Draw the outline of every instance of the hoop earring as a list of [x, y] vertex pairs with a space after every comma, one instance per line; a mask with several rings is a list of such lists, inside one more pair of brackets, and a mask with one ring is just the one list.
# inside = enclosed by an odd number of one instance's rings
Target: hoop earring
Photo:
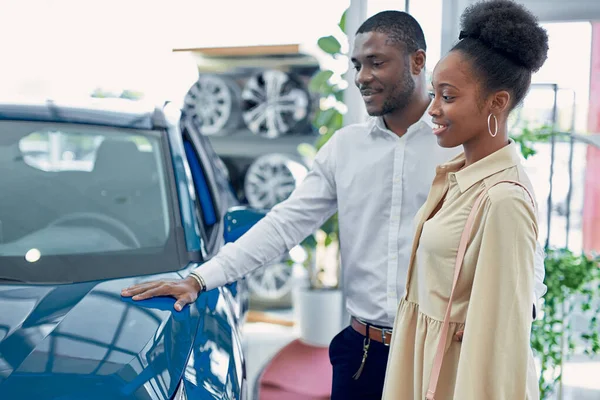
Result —
[[[488, 131], [489, 133], [492, 137], [496, 137], [496, 136], [498, 132], [498, 122], [496, 117], [494, 114], [490, 113], [487, 120], [488, 127]], [[495, 129], [493, 133], [492, 133], [490, 121], [492, 116], [494, 117], [495, 127]]]

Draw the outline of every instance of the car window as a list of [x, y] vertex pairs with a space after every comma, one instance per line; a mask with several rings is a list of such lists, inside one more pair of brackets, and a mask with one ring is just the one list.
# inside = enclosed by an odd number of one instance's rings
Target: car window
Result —
[[192, 144], [186, 140], [184, 146], [186, 154], [190, 167], [202, 214], [203, 221], [207, 228], [211, 227], [218, 222], [216, 209], [212, 193], [211, 194], [207, 177], [194, 149]]
[[[29, 263], [35, 263], [46, 257], [91, 254], [97, 255], [159, 248], [167, 242], [171, 226], [164, 157], [159, 134], [155, 132], [78, 125], [8, 121], [0, 121], [0, 187], [3, 193], [0, 202], [0, 257], [15, 257]], [[60, 260], [55, 258], [55, 264], [60, 264]]]

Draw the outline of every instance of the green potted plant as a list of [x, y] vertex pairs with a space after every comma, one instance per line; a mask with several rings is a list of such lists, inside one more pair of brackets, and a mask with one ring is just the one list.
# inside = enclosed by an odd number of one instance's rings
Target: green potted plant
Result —
[[[593, 300], [600, 299], [600, 257], [573, 253], [567, 249], [548, 250], [545, 263], [547, 292], [544, 298], [540, 314], [533, 324], [531, 337], [533, 350], [540, 362], [540, 371], [539, 386], [541, 399], [548, 399], [556, 390], [556, 386], [561, 384], [564, 363], [573, 355], [580, 352], [592, 356], [600, 354], [600, 329], [598, 322], [600, 315], [600, 306], [593, 307]], [[570, 318], [574, 313], [583, 316], [589, 323], [587, 328], [577, 334]]]
[[[539, 379], [540, 400], [548, 399], [556, 393], [562, 399], [562, 383], [564, 363], [575, 354], [582, 353], [591, 357], [600, 354], [600, 329], [598, 322], [600, 315], [600, 305], [593, 307], [593, 300], [600, 299], [600, 259], [597, 255], [575, 254], [569, 249], [548, 249], [545, 261], [546, 276], [545, 282], [547, 289], [540, 312], [533, 324], [531, 338], [532, 347], [540, 364]], [[526, 159], [536, 154], [535, 143], [548, 142], [553, 134], [557, 139], [567, 135], [555, 132], [547, 125], [534, 129], [523, 127], [518, 134], [510, 137], [520, 146], [521, 154]], [[587, 329], [580, 330], [577, 334], [570, 318], [575, 314], [582, 316], [588, 323]]]

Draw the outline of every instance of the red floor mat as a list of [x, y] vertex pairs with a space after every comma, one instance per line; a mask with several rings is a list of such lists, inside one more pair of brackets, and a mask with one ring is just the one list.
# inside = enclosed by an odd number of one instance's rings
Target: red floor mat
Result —
[[259, 381], [259, 400], [325, 400], [331, 397], [332, 368], [329, 359], [328, 348], [314, 347], [303, 343], [299, 340], [295, 340], [278, 352], [265, 369]]

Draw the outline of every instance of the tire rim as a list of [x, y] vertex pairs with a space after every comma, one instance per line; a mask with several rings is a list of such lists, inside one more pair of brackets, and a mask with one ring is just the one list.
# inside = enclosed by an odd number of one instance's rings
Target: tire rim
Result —
[[255, 208], [269, 209], [287, 198], [307, 174], [307, 168], [303, 165], [283, 155], [271, 154], [259, 158], [251, 165], [246, 174], [244, 185], [245, 194], [249, 204]]
[[293, 267], [283, 260], [280, 262], [274, 263], [258, 269], [247, 277], [248, 286], [251, 292], [264, 299], [278, 299], [291, 292], [293, 280], [292, 279]]
[[278, 137], [289, 132], [308, 117], [309, 109], [309, 95], [300, 82], [294, 79], [289, 75], [279, 70], [267, 70], [261, 74], [251, 77], [247, 83], [241, 95], [243, 102], [243, 118], [249, 130], [258, 135], [270, 138]]
[[218, 77], [210, 75], [201, 75], [197, 81], [189, 90], [185, 97], [185, 107], [186, 111], [195, 116], [199, 124], [199, 129], [202, 134], [209, 135], [215, 135], [224, 129], [232, 114], [233, 104], [233, 100], [231, 89], [224, 80]]
[[252, 293], [263, 299], [272, 300], [277, 300], [290, 293], [294, 284], [294, 268], [304, 268], [301, 264], [307, 257], [306, 251], [300, 246], [296, 246], [285, 256], [284, 256], [277, 262], [258, 269], [247, 277], [248, 287]]

